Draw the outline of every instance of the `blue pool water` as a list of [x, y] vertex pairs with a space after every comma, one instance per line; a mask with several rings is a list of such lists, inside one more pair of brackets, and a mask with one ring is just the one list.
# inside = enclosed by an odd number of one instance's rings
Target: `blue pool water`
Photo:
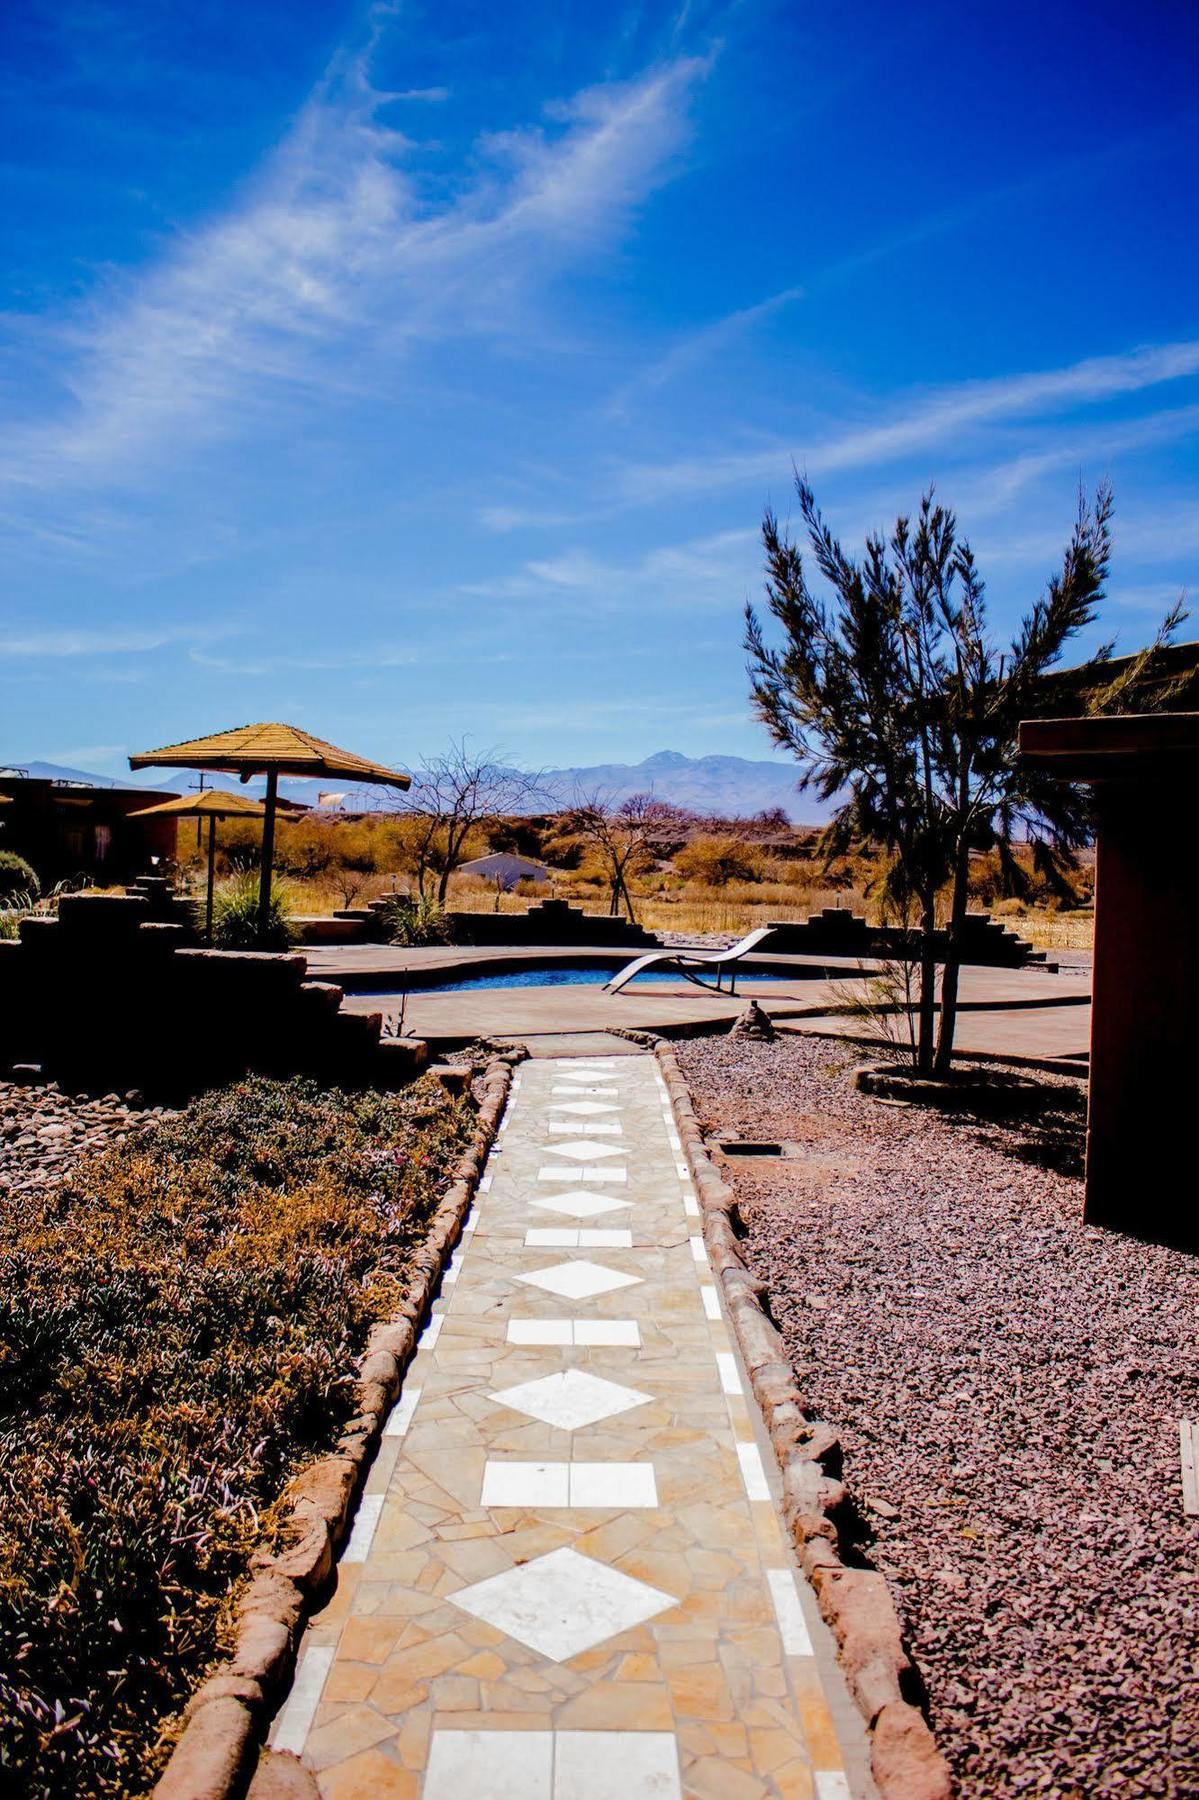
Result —
[[[601, 988], [618, 972], [614, 969], [591, 966], [550, 966], [537, 969], [482, 974], [413, 989], [413, 993], [448, 993], [495, 989], [564, 987], [579, 986]], [[649, 982], [682, 981], [676, 970], [657, 968], [634, 977], [630, 986]], [[778, 981], [780, 976], [740, 972], [736, 975], [738, 988], [766, 981]], [[716, 971], [711, 969], [702, 979], [714, 983]], [[727, 973], [724, 984], [728, 988]]]

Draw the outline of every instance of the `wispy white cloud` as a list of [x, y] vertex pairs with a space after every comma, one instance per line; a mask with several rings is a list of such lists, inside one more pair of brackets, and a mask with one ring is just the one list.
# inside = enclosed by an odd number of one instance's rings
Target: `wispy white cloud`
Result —
[[[510, 333], [531, 327], [529, 299], [539, 276], [608, 242], [668, 169], [685, 136], [688, 95], [705, 66], [696, 59], [675, 59], [634, 81], [591, 88], [550, 109], [538, 124], [489, 138], [480, 146], [475, 173], [450, 198], [432, 202], [412, 172], [411, 140], [380, 121], [381, 104], [396, 97], [372, 88], [367, 55], [340, 58], [303, 109], [294, 126], [233, 207], [169, 245], [157, 265], [94, 296], [88, 309], [52, 327], [62, 392], [7, 435], [2, 472], [16, 488], [105, 481], [140, 469], [169, 448], [182, 451], [215, 434], [240, 433], [304, 390], [377, 392], [387, 363], [416, 342], [462, 333]], [[44, 349], [46, 325], [28, 320], [26, 338]]]
[[628, 503], [636, 503], [705, 492], [750, 482], [775, 483], [793, 459], [818, 479], [836, 472], [879, 466], [956, 440], [970, 428], [1011, 417], [1056, 415], [1199, 374], [1199, 339], [1139, 348], [1123, 354], [1088, 359], [1062, 368], [963, 384], [935, 393], [881, 424], [869, 423], [813, 444], [779, 444], [766, 449], [626, 467], [616, 478], [617, 489]]
[[736, 601], [736, 581], [744, 574], [759, 539], [757, 527], [736, 527], [676, 544], [658, 546], [623, 562], [605, 560], [582, 548], [570, 548], [553, 557], [528, 559], [516, 572], [482, 582], [462, 584], [460, 592], [474, 596], [525, 601], [552, 600], [555, 606], [585, 601], [587, 611], [617, 611], [630, 606], [644, 607], [647, 602], [663, 607], [702, 598], [706, 589], [727, 598], [731, 590]]
[[201, 642], [231, 635], [231, 628], [204, 624], [177, 624], [159, 627], [60, 628], [0, 632], [0, 654], [24, 658], [71, 658], [146, 653], [176, 644]]
[[662, 356], [621, 386], [607, 403], [606, 412], [613, 417], [626, 417], [635, 400], [665, 387], [677, 378], [718, 353], [744, 333], [802, 298], [805, 290], [800, 286], [791, 286], [753, 305], [736, 310], [683, 337]]

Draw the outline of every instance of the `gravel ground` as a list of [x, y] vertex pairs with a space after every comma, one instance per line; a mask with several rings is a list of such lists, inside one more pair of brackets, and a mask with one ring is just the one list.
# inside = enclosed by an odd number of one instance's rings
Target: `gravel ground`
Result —
[[145, 1120], [165, 1116], [162, 1107], [149, 1112], [115, 1093], [100, 1097], [70, 1097], [53, 1084], [25, 1085], [0, 1081], [0, 1199], [7, 1193], [51, 1187], [81, 1156], [92, 1154], [140, 1129]]
[[735, 1172], [751, 1263], [765, 1280], [805, 1398], [843, 1437], [846, 1479], [861, 1515], [865, 1553], [889, 1578], [929, 1695], [930, 1718], [965, 1800], [1011, 1797], [1199, 1796], [1199, 1523], [1182, 1516], [1177, 1419], [1199, 1417], [1199, 1259], [1081, 1224], [1082, 1096], [1071, 1081], [1046, 1079], [1060, 1094], [1038, 1128], [986, 1125], [875, 1103], [848, 1086], [849, 1050], [808, 1038], [761, 1045], [722, 1038], [683, 1042], [677, 1050], [704, 1125], [750, 1137], [795, 1138], [805, 1158]]

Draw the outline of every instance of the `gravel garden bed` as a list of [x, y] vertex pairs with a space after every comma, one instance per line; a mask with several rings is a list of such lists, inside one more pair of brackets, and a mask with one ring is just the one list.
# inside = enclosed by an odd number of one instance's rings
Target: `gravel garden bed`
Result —
[[795, 1037], [768, 1044], [708, 1038], [675, 1047], [705, 1128], [799, 1143], [799, 1160], [729, 1163], [748, 1235], [742, 1251], [765, 1283], [807, 1404], [839, 1430], [864, 1553], [888, 1578], [928, 1691], [930, 1719], [964, 1800], [1033, 1795], [1072, 1800], [1199, 1794], [1199, 1523], [1182, 1515], [1177, 1420], [1199, 1416], [1199, 1259], [1081, 1224], [1082, 1097], [1074, 1082], [1045, 1078], [1057, 1093], [1045, 1113], [1006, 1123], [877, 1102], [850, 1088], [853, 1053], [842, 1045]]
[[205, 1097], [177, 1115], [136, 1113], [116, 1100], [73, 1103], [53, 1090], [0, 1087], [0, 1782], [14, 1797], [145, 1793], [165, 1763], [183, 1701], [221, 1650], [251, 1549], [270, 1547], [284, 1487], [296, 1471], [331, 1448], [356, 1403], [356, 1362], [372, 1323], [393, 1311], [448, 1178], [471, 1136], [475, 1111], [428, 1078], [397, 1094], [343, 1093], [305, 1081], [249, 1080]]

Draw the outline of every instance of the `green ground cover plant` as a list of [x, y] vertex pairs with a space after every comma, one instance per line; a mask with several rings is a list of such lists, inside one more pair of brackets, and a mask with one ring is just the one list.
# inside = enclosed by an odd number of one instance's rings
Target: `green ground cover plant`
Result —
[[396, 1095], [321, 1090], [313, 1081], [250, 1079], [206, 1097], [132, 1141], [83, 1164], [55, 1190], [33, 1196], [14, 1191], [0, 1201], [0, 1787], [13, 1796], [144, 1794], [162, 1768], [180, 1705], [216, 1655], [251, 1548], [270, 1538], [275, 1504], [296, 1469], [331, 1446], [353, 1406], [353, 1367], [371, 1322], [394, 1311], [414, 1251], [471, 1131], [471, 1108], [426, 1079]]

